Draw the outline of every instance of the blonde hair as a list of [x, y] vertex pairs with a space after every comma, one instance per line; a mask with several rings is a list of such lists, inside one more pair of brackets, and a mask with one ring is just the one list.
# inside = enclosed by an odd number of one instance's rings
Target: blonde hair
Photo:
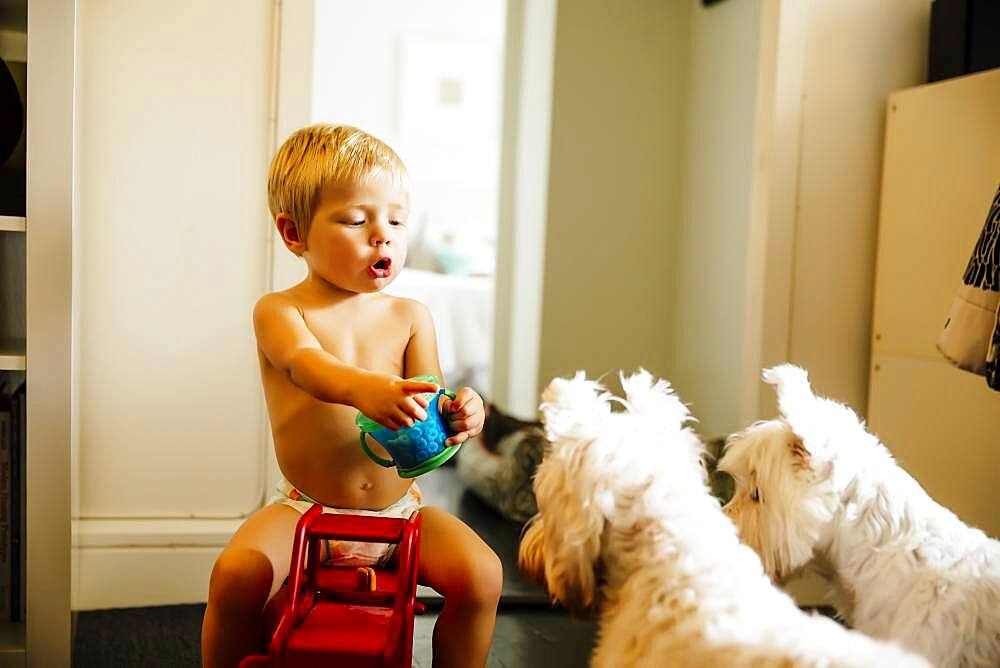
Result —
[[407, 170], [400, 158], [385, 142], [355, 127], [344, 125], [317, 124], [302, 128], [291, 135], [278, 150], [271, 161], [268, 179], [268, 203], [273, 219], [284, 213], [293, 220], [300, 238], [305, 239], [323, 188], [331, 183], [356, 183], [388, 175], [395, 186], [409, 191]]

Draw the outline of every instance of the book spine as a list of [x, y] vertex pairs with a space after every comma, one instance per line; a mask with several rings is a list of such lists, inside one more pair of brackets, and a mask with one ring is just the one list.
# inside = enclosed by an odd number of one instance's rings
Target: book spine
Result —
[[26, 452], [26, 401], [25, 386], [23, 382], [13, 397], [11, 410], [12, 414], [11, 476], [11, 583], [10, 587], [11, 609], [11, 620], [16, 621], [24, 621], [25, 585], [23, 577], [25, 560], [25, 548], [26, 492], [24, 480]]
[[0, 622], [11, 622], [11, 605], [12, 601], [11, 590], [11, 555], [12, 551], [11, 530], [11, 503], [12, 499], [11, 476], [11, 453], [13, 437], [12, 415], [7, 404], [0, 412]]
[[27, 421], [26, 417], [27, 403], [26, 388], [22, 386], [19, 404], [20, 408], [19, 413], [20, 420], [18, 452], [20, 453], [19, 471], [20, 519], [20, 562], [21, 566], [18, 586], [20, 603], [20, 620], [26, 620], [26, 600], [27, 582], [24, 576], [26, 569], [26, 550], [27, 542], [26, 538], [27, 524], [26, 510], [27, 506], [26, 474], [27, 448]]

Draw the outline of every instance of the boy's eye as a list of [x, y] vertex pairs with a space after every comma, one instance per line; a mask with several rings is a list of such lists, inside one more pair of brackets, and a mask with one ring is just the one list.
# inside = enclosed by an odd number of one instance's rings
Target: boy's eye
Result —
[[405, 225], [405, 221], [394, 220], [390, 220], [390, 224], [393, 226], [400, 226]]
[[366, 220], [348, 220], [343, 223], [352, 226], [360, 226], [364, 224]]

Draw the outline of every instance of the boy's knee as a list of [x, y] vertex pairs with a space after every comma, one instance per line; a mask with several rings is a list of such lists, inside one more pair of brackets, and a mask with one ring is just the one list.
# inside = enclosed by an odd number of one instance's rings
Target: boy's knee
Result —
[[495, 608], [500, 598], [503, 585], [503, 571], [502, 564], [498, 556], [491, 550], [487, 550], [485, 554], [470, 565], [462, 595], [466, 603], [473, 606], [483, 608]]
[[209, 601], [225, 609], [253, 610], [260, 611], [266, 603], [272, 585], [273, 575], [273, 568], [265, 554], [254, 550], [235, 548], [226, 548], [216, 561], [212, 571], [209, 588]]
[[485, 560], [484, 575], [484, 589], [483, 594], [485, 602], [497, 603], [501, 596], [503, 585], [503, 567], [500, 558], [491, 549], [489, 552], [489, 558]]

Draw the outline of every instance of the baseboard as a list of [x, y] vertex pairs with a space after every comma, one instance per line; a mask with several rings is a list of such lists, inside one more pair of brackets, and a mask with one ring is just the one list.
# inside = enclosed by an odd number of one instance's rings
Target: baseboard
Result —
[[73, 610], [89, 610], [205, 602], [207, 595], [208, 581], [214, 561], [242, 520], [227, 520], [169, 519], [165, 520], [74, 520], [73, 525], [72, 584], [71, 606]]

